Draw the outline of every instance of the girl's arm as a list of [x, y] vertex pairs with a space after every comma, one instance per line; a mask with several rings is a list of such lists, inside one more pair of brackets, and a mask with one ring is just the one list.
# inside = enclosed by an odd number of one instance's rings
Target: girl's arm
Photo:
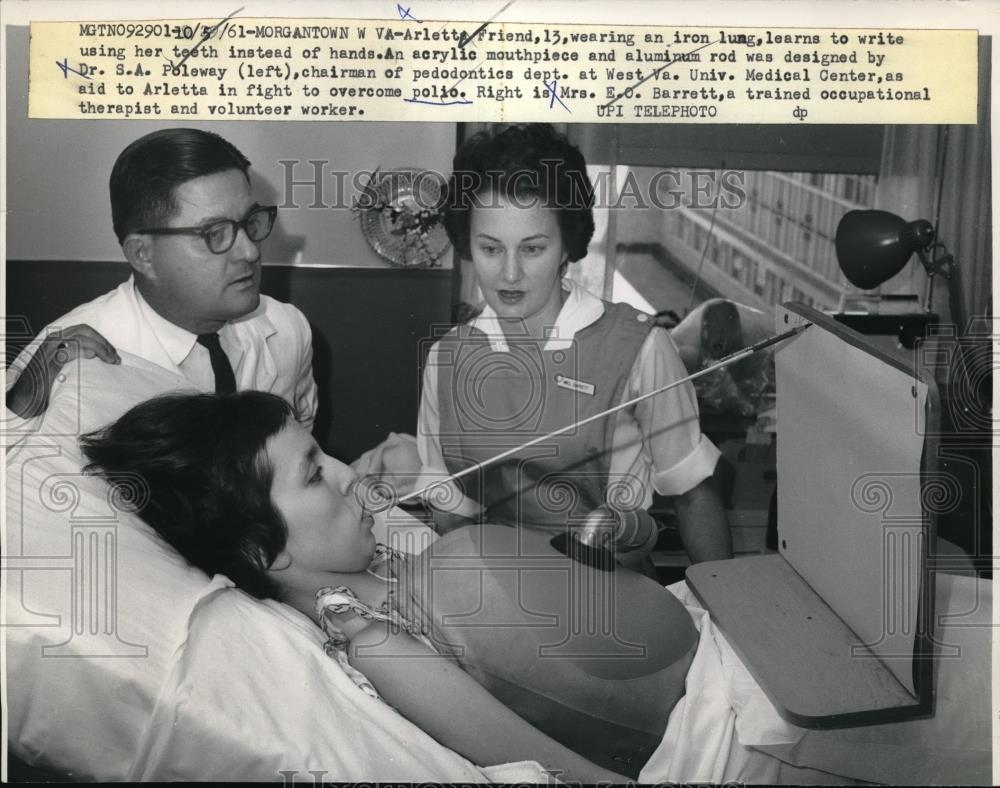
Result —
[[539, 731], [509, 709], [451, 660], [438, 654], [405, 633], [392, 633], [386, 624], [375, 623], [358, 633], [351, 641], [351, 663], [368, 677], [387, 701], [407, 718], [441, 743], [481, 766], [524, 760], [535, 760], [564, 782], [628, 782], [628, 778], [597, 766]]

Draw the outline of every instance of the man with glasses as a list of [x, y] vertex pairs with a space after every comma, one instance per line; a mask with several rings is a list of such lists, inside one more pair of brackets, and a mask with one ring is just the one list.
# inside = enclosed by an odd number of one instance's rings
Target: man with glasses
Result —
[[318, 402], [312, 370], [311, 331], [303, 314], [293, 306], [260, 294], [260, 244], [273, 229], [278, 208], [260, 205], [252, 200], [248, 171], [250, 163], [235, 146], [214, 133], [193, 129], [176, 128], [153, 132], [133, 142], [119, 155], [111, 173], [110, 190], [114, 228], [133, 275], [116, 289], [75, 309], [53, 324], [59, 332], [43, 331], [8, 370], [7, 408], [23, 420], [45, 412], [51, 386], [63, 365], [77, 357], [97, 357], [109, 363], [119, 363], [118, 351], [129, 352], [181, 375], [205, 391], [264, 390], [282, 395], [295, 407], [299, 420], [311, 430]]

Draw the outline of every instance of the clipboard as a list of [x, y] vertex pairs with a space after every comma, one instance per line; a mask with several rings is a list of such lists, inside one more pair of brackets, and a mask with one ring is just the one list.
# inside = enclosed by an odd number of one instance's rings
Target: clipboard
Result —
[[862, 335], [814, 309], [787, 303], [776, 312], [779, 332], [809, 321], [813, 326], [779, 347], [775, 355], [777, 402], [778, 553], [697, 564], [686, 570], [687, 581], [781, 715], [791, 723], [808, 728], [835, 728], [879, 724], [933, 714], [933, 664], [934, 576], [927, 557], [936, 537], [936, 515], [947, 507], [948, 479], [936, 467], [940, 401], [934, 379], [916, 374], [914, 366], [879, 349]]

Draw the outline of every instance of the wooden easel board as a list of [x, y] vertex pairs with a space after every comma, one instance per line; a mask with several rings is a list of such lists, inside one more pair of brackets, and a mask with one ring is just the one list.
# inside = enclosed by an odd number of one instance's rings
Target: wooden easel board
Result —
[[816, 718], [840, 717], [842, 722], [859, 711], [914, 705], [916, 699], [871, 651], [854, 653], [858, 638], [836, 613], [814, 592], [780, 555], [774, 554], [692, 565], [687, 571], [687, 579], [724, 634], [753, 673], [775, 707], [791, 722], [810, 728]]
[[779, 312], [779, 331], [806, 321], [813, 325], [776, 351], [778, 439], [778, 554], [692, 566], [687, 580], [778, 709], [789, 720], [802, 726], [823, 727], [869, 724], [928, 713], [931, 708], [930, 666], [933, 581], [926, 562], [927, 546], [934, 537], [934, 515], [925, 508], [928, 486], [936, 482], [933, 466], [937, 397], [933, 382], [919, 380], [905, 364], [881, 353], [860, 335], [813, 310], [795, 305]]

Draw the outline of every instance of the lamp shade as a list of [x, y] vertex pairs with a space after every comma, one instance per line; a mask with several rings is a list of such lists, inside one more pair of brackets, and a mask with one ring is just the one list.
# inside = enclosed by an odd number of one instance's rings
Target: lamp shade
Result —
[[915, 251], [926, 249], [934, 239], [934, 230], [931, 224], [925, 220], [907, 221], [894, 214], [879, 210], [851, 210], [844, 215], [837, 228], [835, 244], [839, 265], [849, 282], [860, 289], [874, 289], [901, 271]]

